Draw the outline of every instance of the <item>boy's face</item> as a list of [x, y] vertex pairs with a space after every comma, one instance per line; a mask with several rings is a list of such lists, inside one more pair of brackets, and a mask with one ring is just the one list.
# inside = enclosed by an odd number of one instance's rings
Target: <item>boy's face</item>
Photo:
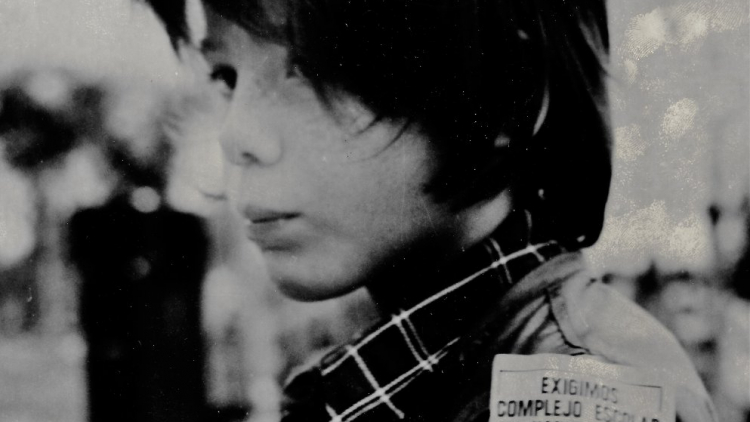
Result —
[[374, 116], [354, 99], [338, 101], [332, 112], [323, 105], [310, 85], [288, 65], [287, 51], [284, 47], [256, 39], [239, 26], [209, 10], [207, 35], [203, 50], [212, 71], [212, 82], [223, 93], [221, 142], [227, 167], [227, 190], [230, 200], [246, 223], [247, 236], [261, 247], [272, 277], [286, 294], [299, 299], [312, 300], [337, 296], [360, 286], [376, 271], [389, 268], [415, 249], [441, 250], [455, 244], [455, 215], [433, 201], [422, 189], [435, 170], [435, 157], [427, 140], [410, 130], [398, 138], [400, 126], [386, 122], [370, 125]]

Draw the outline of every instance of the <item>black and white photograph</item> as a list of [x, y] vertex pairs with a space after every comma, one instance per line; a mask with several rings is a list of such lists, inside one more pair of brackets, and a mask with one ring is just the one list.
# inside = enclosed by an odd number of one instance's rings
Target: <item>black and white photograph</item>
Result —
[[750, 2], [737, 0], [0, 0], [0, 422], [750, 422]]

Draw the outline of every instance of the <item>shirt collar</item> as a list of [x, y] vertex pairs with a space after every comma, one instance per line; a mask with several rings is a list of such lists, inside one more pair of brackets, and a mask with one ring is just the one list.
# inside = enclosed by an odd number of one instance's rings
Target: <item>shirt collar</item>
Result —
[[[486, 239], [461, 253], [457, 258], [448, 263], [430, 262], [409, 273], [404, 272], [383, 280], [378, 280], [368, 288], [373, 299], [381, 310], [387, 315], [410, 309], [426, 298], [439, 292], [506, 257], [510, 265], [499, 263], [498, 265], [506, 266], [508, 270], [501, 273], [499, 283], [508, 285], [516, 282], [546, 259], [533, 254], [533, 245], [543, 245], [548, 243], [545, 238], [533, 238], [531, 219], [530, 214], [521, 210], [513, 210], [495, 231]], [[513, 254], [531, 254], [524, 259]]]
[[[314, 369], [318, 383], [316, 396], [321, 400], [328, 418], [336, 422], [404, 419], [410, 413], [410, 386], [425, 383], [416, 381], [430, 376], [452, 352], [464, 333], [498, 300], [507, 289], [535, 268], [564, 251], [555, 241], [540, 241], [533, 238], [530, 218], [527, 212], [517, 211], [511, 213], [491, 236], [463, 253], [453, 262], [416, 274], [409, 274], [383, 284], [372, 292], [379, 305], [390, 312], [390, 316], [351, 342], [335, 349], [324, 357]], [[407, 285], [417, 288], [403, 289]]]

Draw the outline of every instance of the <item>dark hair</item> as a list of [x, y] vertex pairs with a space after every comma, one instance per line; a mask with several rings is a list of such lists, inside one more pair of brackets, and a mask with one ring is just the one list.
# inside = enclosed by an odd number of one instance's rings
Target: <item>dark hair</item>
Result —
[[[611, 172], [610, 139], [605, 81], [608, 38], [604, 0], [409, 0], [380, 1], [370, 0], [203, 0], [207, 6], [244, 27], [250, 34], [288, 46], [292, 61], [326, 101], [340, 92], [355, 96], [381, 118], [405, 121], [422, 132], [434, 143], [441, 158], [437, 175], [426, 189], [437, 198], [460, 208], [488, 199], [510, 186], [519, 206], [530, 210], [535, 218], [535, 226], [572, 249], [593, 244], [601, 231]], [[149, 0], [165, 23], [174, 43], [188, 38], [184, 16], [184, 0]], [[501, 135], [510, 140], [510, 145], [497, 143]], [[542, 125], [538, 126], [539, 115], [547, 115]]]

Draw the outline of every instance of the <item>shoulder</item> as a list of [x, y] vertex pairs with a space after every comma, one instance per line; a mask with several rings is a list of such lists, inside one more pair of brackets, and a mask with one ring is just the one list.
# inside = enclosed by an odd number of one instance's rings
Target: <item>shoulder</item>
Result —
[[[477, 371], [491, 371], [491, 359], [496, 354], [529, 354], [550, 353], [569, 355], [592, 355], [609, 362], [657, 372], [676, 386], [676, 398], [678, 413], [684, 422], [715, 420], [708, 395], [691, 362], [673, 335], [644, 310], [592, 276], [579, 252], [562, 255], [536, 269], [510, 290], [499, 303], [496, 309], [483, 323], [467, 344], [467, 351], [476, 362], [484, 362]], [[476, 412], [467, 412], [465, 407], [464, 416], [455, 420], [473, 421], [471, 414], [478, 416]], [[482, 395], [488, 398], [488, 393], [474, 394], [474, 399]], [[481, 403], [472, 403], [473, 408], [481, 407]], [[482, 385], [477, 391], [488, 388]]]
[[601, 357], [610, 362], [643, 369], [656, 373], [676, 387], [676, 403], [678, 415], [683, 422], [716, 420], [708, 394], [692, 363], [686, 353], [671, 332], [644, 310], [608, 286], [598, 281], [575, 277], [561, 284], [558, 299], [563, 305], [559, 317], [568, 323], [570, 330], [567, 334], [571, 341], [579, 342], [590, 354]]

